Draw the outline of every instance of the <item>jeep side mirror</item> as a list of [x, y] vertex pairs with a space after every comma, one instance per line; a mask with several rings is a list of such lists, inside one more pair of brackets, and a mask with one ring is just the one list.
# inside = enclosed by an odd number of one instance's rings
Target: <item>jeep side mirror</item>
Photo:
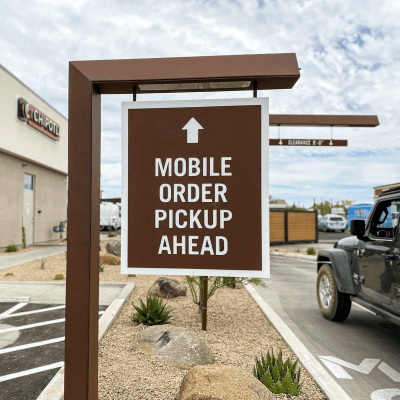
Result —
[[364, 236], [365, 234], [365, 220], [356, 219], [352, 219], [350, 222], [350, 232], [351, 234], [356, 236], [359, 238]]

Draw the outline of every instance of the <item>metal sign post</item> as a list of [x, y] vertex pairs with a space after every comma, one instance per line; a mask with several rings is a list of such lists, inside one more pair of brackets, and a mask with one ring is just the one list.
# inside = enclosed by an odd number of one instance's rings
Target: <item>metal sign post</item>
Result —
[[292, 54], [248, 55], [129, 60], [75, 61], [69, 64], [69, 139], [68, 244], [66, 302], [65, 351], [65, 377], [64, 396], [65, 400], [98, 400], [98, 339], [99, 259], [100, 192], [101, 94], [123, 94], [230, 91], [251, 91], [256, 81], [258, 90], [291, 89], [300, 77], [296, 55]]

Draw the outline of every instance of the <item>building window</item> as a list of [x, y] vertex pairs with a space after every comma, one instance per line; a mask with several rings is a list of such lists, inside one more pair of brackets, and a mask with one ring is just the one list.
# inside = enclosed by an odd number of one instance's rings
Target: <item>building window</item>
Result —
[[28, 174], [25, 174], [24, 179], [24, 189], [31, 190], [33, 190], [33, 176]]

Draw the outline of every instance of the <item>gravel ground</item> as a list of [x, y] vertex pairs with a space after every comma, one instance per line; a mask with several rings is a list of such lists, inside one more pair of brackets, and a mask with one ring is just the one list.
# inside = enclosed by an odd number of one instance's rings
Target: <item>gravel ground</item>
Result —
[[[139, 298], [145, 298], [148, 290], [152, 284], [159, 276], [143, 275], [132, 277], [120, 274], [120, 266], [105, 265], [99, 281], [112, 282], [120, 281], [124, 282], [135, 281], [138, 285], [99, 347], [99, 400], [121, 400], [125, 399], [150, 400], [175, 400], [179, 390], [181, 382], [187, 371], [177, 369], [165, 363], [151, 361], [135, 342], [135, 335], [147, 327], [132, 322], [131, 317], [134, 312], [132, 302], [137, 306]], [[214, 354], [216, 363], [238, 367], [251, 374], [255, 356], [272, 348], [277, 355], [281, 348], [284, 359], [288, 357], [295, 358], [293, 354], [275, 329], [269, 322], [245, 289], [220, 288], [210, 300], [208, 306], [208, 332], [202, 331], [198, 308], [192, 301], [189, 289], [188, 296], [167, 300], [167, 304], [174, 309], [171, 324], [192, 330], [201, 336], [209, 346]], [[65, 253], [48, 259], [42, 270], [39, 261], [1, 271], [0, 281], [52, 281], [58, 272], [66, 276], [66, 262]], [[301, 376], [302, 389], [297, 399], [323, 400], [326, 398], [306, 371], [302, 367]], [[182, 284], [187, 286], [184, 276], [172, 276]], [[286, 395], [275, 395], [271, 393], [270, 399], [285, 399]], [[8, 272], [13, 272], [14, 276], [5, 276]]]

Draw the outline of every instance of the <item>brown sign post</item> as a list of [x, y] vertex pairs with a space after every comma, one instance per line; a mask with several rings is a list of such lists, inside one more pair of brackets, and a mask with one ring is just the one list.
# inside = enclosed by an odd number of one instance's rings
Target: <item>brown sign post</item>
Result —
[[123, 151], [122, 164], [123, 172], [121, 265], [122, 273], [147, 274], [171, 274], [188, 275], [269, 277], [268, 148], [268, 98], [257, 99], [215, 100], [182, 102], [140, 102], [122, 103], [123, 125], [122, 129]]
[[69, 160], [68, 239], [65, 344], [65, 378], [64, 395], [66, 400], [98, 400], [98, 313], [99, 291], [99, 250], [100, 196], [100, 142], [101, 94], [153, 93], [203, 91], [253, 90], [255, 81], [259, 90], [283, 89], [291, 89], [300, 77], [296, 54], [274, 54], [270, 55], [256, 55], [127, 60], [79, 61], [71, 62], [69, 69]]

